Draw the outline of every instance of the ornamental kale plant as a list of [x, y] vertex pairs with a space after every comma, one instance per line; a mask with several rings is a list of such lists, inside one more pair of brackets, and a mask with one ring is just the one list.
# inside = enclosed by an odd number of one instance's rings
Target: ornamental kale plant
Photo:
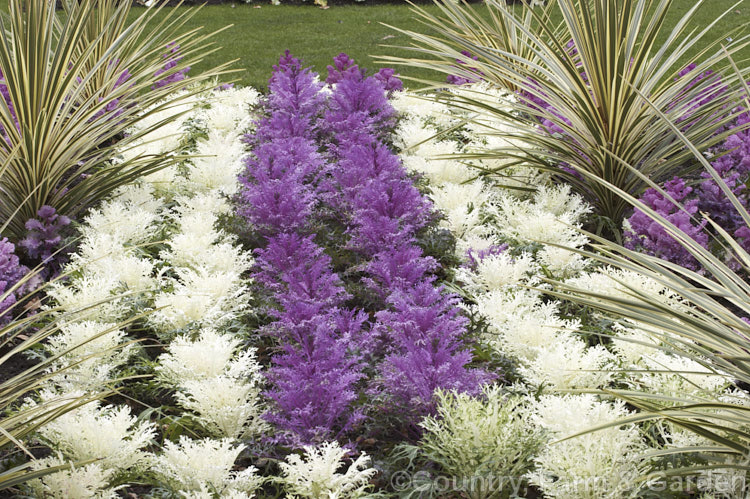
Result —
[[372, 388], [402, 413], [420, 416], [434, 411], [433, 393], [437, 388], [454, 389], [461, 392], [475, 392], [488, 377], [486, 373], [465, 368], [472, 358], [461, 340], [467, 322], [459, 314], [455, 297], [444, 294], [433, 286], [434, 277], [431, 273], [437, 265], [433, 258], [425, 257], [416, 245], [416, 236], [433, 218], [432, 205], [415, 187], [395, 154], [383, 142], [381, 125], [395, 113], [389, 103], [375, 97], [384, 90], [379, 81], [360, 72], [345, 72], [334, 88], [332, 99], [335, 111], [326, 115], [327, 122], [337, 133], [329, 150], [329, 157], [340, 166], [332, 169], [332, 187], [338, 191], [338, 212], [351, 214], [347, 222], [349, 236], [348, 247], [367, 261], [360, 266], [368, 276], [367, 283], [385, 296], [385, 308], [377, 313], [374, 327], [384, 343], [385, 357], [379, 369], [380, 377]]
[[[658, 212], [673, 224], [704, 247], [708, 247], [708, 234], [704, 231], [707, 221], [695, 223], [694, 218], [698, 210], [699, 199], [687, 199], [694, 189], [686, 184], [684, 179], [676, 177], [664, 184], [664, 190], [669, 196], [682, 205], [682, 209], [653, 188], [648, 189], [640, 199], [649, 207]], [[694, 270], [698, 270], [699, 265], [695, 258], [658, 223], [642, 211], [636, 208], [634, 213], [628, 220], [628, 227], [624, 234], [626, 247], [630, 249], [638, 249]]]
[[70, 219], [66, 216], [57, 214], [53, 207], [45, 205], [40, 208], [37, 212], [37, 218], [32, 218], [26, 222], [27, 236], [19, 243], [26, 251], [29, 257], [33, 259], [39, 259], [45, 264], [49, 263], [62, 240], [61, 231], [70, 224]]
[[267, 394], [276, 404], [265, 416], [280, 429], [275, 440], [299, 446], [338, 438], [362, 420], [362, 412], [352, 406], [358, 396], [354, 385], [362, 378], [362, 367], [356, 347], [366, 316], [342, 307], [347, 295], [331, 268], [331, 260], [306, 232], [315, 202], [313, 181], [323, 164], [310, 137], [311, 122], [318, 114], [323, 102], [320, 87], [309, 71], [287, 52], [280, 60], [269, 83], [270, 95], [266, 102], [267, 117], [259, 121], [255, 136], [247, 139], [255, 147], [243, 177], [239, 213], [266, 238], [266, 246], [257, 250], [255, 279], [267, 289], [275, 306], [266, 312], [276, 320], [265, 328], [279, 342], [279, 352], [274, 355], [268, 377], [272, 385]]
[[[467, 320], [460, 315], [456, 298], [435, 286], [436, 261], [424, 255], [417, 244], [417, 234], [435, 219], [431, 204], [416, 188], [397, 157], [387, 146], [397, 116], [386, 95], [401, 88], [400, 81], [387, 69], [370, 76], [344, 53], [336, 57], [324, 85], [287, 52], [274, 68], [265, 105], [266, 116], [258, 121], [256, 132], [245, 139], [253, 150], [242, 177], [237, 212], [265, 242], [257, 251], [255, 279], [268, 293], [267, 315], [274, 320], [264, 328], [279, 343], [268, 376], [271, 386], [267, 395], [276, 403], [265, 417], [279, 429], [278, 441], [300, 445], [345, 438], [347, 430], [386, 411], [414, 428], [420, 417], [434, 410], [433, 394], [437, 388], [474, 393], [490, 375], [467, 367], [473, 357], [462, 340]], [[363, 286], [373, 297], [362, 310], [351, 306], [353, 298], [346, 286]], [[338, 276], [332, 254], [345, 255], [336, 261], [355, 262], [351, 268], [342, 267]], [[373, 397], [380, 403], [367, 415], [361, 398]], [[343, 226], [343, 235], [338, 239], [329, 235]], [[320, 246], [324, 240], [334, 247]]]
[[347, 296], [338, 277], [330, 269], [330, 258], [310, 238], [291, 233], [270, 238], [266, 248], [257, 252], [260, 269], [255, 275], [259, 282], [272, 288], [281, 309], [268, 311], [278, 319], [267, 327], [268, 331], [281, 340], [280, 352], [273, 357], [273, 366], [268, 375], [273, 387], [266, 394], [277, 403], [277, 408], [267, 415], [268, 420], [284, 431], [284, 439], [296, 445], [306, 445], [339, 437], [363, 419], [363, 413], [351, 407], [357, 396], [354, 386], [363, 376], [360, 357], [352, 348], [356, 346], [367, 314], [347, 310], [341, 306]]
[[[676, 177], [663, 185], [664, 192], [682, 205], [682, 209], [651, 187], [640, 199], [645, 204], [704, 247], [721, 254], [735, 268], [737, 263], [732, 255], [725, 254], [728, 250], [720, 245], [710, 244], [713, 238], [706, 219], [700, 220], [698, 214], [703, 213], [734, 237], [745, 249], [750, 248], [750, 231], [722, 189], [708, 172], [702, 172], [699, 179], [685, 179]], [[747, 186], [750, 175], [750, 130], [744, 128], [750, 121], [750, 111], [739, 115], [731, 128], [740, 130], [727, 138], [715, 152], [719, 157], [711, 164], [724, 183], [733, 193], [744, 207], [748, 207], [749, 197]], [[624, 245], [629, 249], [637, 249], [683, 266], [695, 271], [702, 270], [697, 262], [687, 249], [667, 233], [661, 224], [637, 208], [628, 220]]]
[[[163, 67], [158, 69], [154, 74], [154, 77], [158, 77], [177, 67], [179, 62], [183, 59], [183, 57], [180, 52], [180, 45], [173, 41], [167, 44], [168, 51], [164, 54], [162, 56], [166, 61]], [[191, 67], [179, 68], [178, 70], [158, 80], [152, 87], [152, 89], [164, 87], [175, 83], [184, 80]]]
[[20, 264], [18, 256], [15, 253], [15, 246], [7, 240], [7, 237], [0, 239], [0, 325], [7, 323], [11, 318], [11, 307], [17, 302], [17, 295], [21, 295], [16, 291], [11, 291], [11, 288], [29, 271], [26, 267]]

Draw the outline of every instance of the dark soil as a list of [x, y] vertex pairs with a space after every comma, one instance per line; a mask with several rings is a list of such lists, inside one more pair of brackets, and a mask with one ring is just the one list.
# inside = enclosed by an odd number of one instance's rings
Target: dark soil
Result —
[[[22, 354], [18, 354], [11, 357], [0, 366], [0, 383], [4, 382], [10, 379], [35, 365], [37, 361], [28, 358]], [[0, 357], [5, 355], [16, 345], [7, 345], [0, 349]]]

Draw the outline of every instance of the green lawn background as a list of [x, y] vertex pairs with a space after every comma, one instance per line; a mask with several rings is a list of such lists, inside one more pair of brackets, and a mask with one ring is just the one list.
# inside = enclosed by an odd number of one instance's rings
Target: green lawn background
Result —
[[[234, 25], [218, 35], [216, 41], [222, 48], [212, 56], [212, 61], [204, 61], [192, 69], [199, 72], [214, 63], [238, 59], [235, 67], [242, 70], [233, 76], [243, 85], [250, 85], [265, 90], [272, 66], [287, 48], [318, 72], [324, 72], [334, 55], [345, 51], [363, 67], [376, 69], [380, 67], [371, 57], [375, 55], [390, 55], [407, 56], [409, 52], [382, 46], [387, 45], [403, 46], [410, 44], [407, 37], [381, 24], [383, 23], [410, 30], [425, 30], [424, 26], [415, 19], [408, 5], [402, 4], [369, 5], [365, 4], [334, 6], [324, 10], [311, 5], [284, 5], [274, 6], [267, 3], [228, 3], [221, 5], [204, 6], [200, 13], [189, 23], [188, 27], [203, 26], [210, 32], [230, 24]], [[750, 2], [746, 1], [718, 24], [712, 33], [717, 36], [724, 36], [737, 27], [750, 25]], [[709, 0], [700, 10], [694, 27], [702, 28], [710, 24], [713, 18], [736, 3], [732, 0]], [[675, 0], [669, 21], [672, 25], [696, 3], [692, 0]], [[397, 69], [401, 74], [418, 78], [436, 77], [424, 71], [403, 67]], [[743, 58], [750, 58], [750, 48], [741, 53]], [[428, 5], [427, 10], [437, 13], [436, 6]], [[141, 13], [143, 8], [133, 8], [133, 15]], [[687, 57], [682, 63], [689, 64], [691, 58]], [[415, 82], [406, 84], [415, 88]]]

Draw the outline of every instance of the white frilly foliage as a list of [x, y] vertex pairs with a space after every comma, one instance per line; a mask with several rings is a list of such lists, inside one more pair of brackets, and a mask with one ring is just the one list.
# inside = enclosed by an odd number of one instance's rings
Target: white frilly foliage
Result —
[[[58, 471], [30, 481], [29, 486], [36, 497], [55, 499], [114, 499], [120, 496], [117, 493], [118, 487], [108, 487], [114, 471], [104, 468], [100, 463], [92, 463], [82, 466], [73, 466], [66, 470]], [[41, 470], [45, 468], [58, 466], [66, 464], [66, 460], [60, 457], [50, 457], [35, 461], [32, 467], [35, 470]]]
[[233, 440], [228, 438], [218, 440], [207, 438], [196, 442], [183, 435], [177, 443], [168, 441], [164, 445], [161, 453], [153, 459], [151, 470], [176, 492], [199, 492], [214, 491], [222, 497], [232, 492], [251, 494], [262, 485], [264, 479], [257, 474], [253, 466], [240, 471], [233, 471], [234, 464], [244, 447], [233, 444]]
[[42, 427], [39, 431], [40, 436], [54, 449], [69, 459], [75, 461], [98, 460], [96, 464], [103, 469], [115, 474], [142, 469], [150, 458], [148, 453], [142, 449], [148, 446], [155, 435], [156, 429], [152, 424], [139, 422], [127, 406], [103, 406], [98, 402], [90, 402], [59, 417]]
[[216, 437], [247, 438], [261, 433], [267, 427], [260, 419], [263, 408], [259, 400], [262, 380], [254, 349], [239, 351], [242, 341], [225, 334], [221, 334], [212, 329], [203, 329], [195, 342], [184, 336], [178, 337], [170, 343], [165, 354], [160, 356], [157, 372], [162, 381], [178, 388], [176, 399], [181, 406], [195, 414], [197, 419]]
[[[620, 498], [636, 492], [644, 483], [639, 481], [643, 470], [643, 461], [641, 455], [646, 449], [642, 436], [636, 426], [631, 424], [584, 434], [570, 439], [557, 441], [546, 446], [536, 458], [537, 469], [529, 474], [530, 481], [541, 488], [547, 497], [562, 498]], [[544, 395], [535, 405], [532, 415], [533, 420], [538, 427], [550, 433], [554, 439], [561, 439], [600, 425], [614, 422], [630, 414], [621, 402], [611, 403], [597, 400], [592, 394], [579, 395]]]
[[328, 442], [315, 447], [308, 446], [304, 448], [303, 456], [292, 454], [286, 457], [286, 462], [278, 463], [282, 474], [279, 480], [283, 485], [287, 493], [287, 497], [294, 498], [325, 499], [334, 498], [351, 499], [367, 497], [369, 481], [378, 472], [373, 468], [369, 467], [370, 459], [365, 453], [361, 454], [347, 467], [344, 461], [347, 451], [339, 446], [338, 442]]
[[[116, 497], [116, 489], [111, 487], [125, 476], [138, 476], [148, 464], [178, 496], [205, 497], [218, 491], [225, 497], [250, 497], [262, 481], [251, 467], [242, 471], [231, 471], [242, 448], [234, 439], [254, 436], [267, 427], [259, 419], [260, 368], [253, 349], [242, 349], [242, 340], [219, 330], [248, 312], [248, 282], [242, 277], [253, 263], [252, 255], [241, 248], [235, 238], [215, 228], [220, 217], [231, 210], [228, 197], [235, 193], [244, 150], [240, 137], [252, 127], [252, 109], [260, 97], [253, 88], [201, 92], [177, 107], [161, 108], [148, 118], [151, 123], [177, 118], [141, 139], [138, 146], [125, 154], [197, 153], [203, 157], [175, 165], [118, 190], [113, 197], [88, 214], [79, 228], [80, 246], [65, 269], [71, 276], [49, 287], [50, 304], [61, 308], [70, 318], [45, 346], [47, 356], [61, 355], [52, 370], [75, 364], [70, 370], [53, 376], [56, 397], [100, 388], [119, 376], [121, 368], [137, 350], [117, 324], [145, 313], [145, 321], [167, 344], [167, 353], [158, 360], [157, 376], [172, 391], [179, 405], [198, 420], [209, 439], [168, 443], [153, 455], [145, 451], [155, 436], [155, 426], [137, 422], [127, 406], [102, 406], [98, 401], [81, 407], [40, 428], [39, 436], [57, 454], [34, 465], [39, 468], [95, 458], [97, 462], [56, 473], [33, 482], [32, 489], [39, 497]], [[64, 351], [83, 344], [73, 355]]]
[[[441, 471], [460, 478], [484, 477], [487, 482], [467, 480], [466, 484], [477, 486], [485, 482], [489, 487], [491, 478], [521, 476], [533, 466], [533, 459], [544, 440], [543, 433], [532, 424], [529, 411], [524, 409], [525, 402], [520, 395], [505, 395], [499, 386], [485, 388], [480, 397], [441, 391], [436, 393], [438, 406], [436, 415], [425, 418], [420, 424], [424, 431], [418, 447], [427, 457], [440, 465]], [[471, 489], [472, 497], [477, 497], [480, 491]]]

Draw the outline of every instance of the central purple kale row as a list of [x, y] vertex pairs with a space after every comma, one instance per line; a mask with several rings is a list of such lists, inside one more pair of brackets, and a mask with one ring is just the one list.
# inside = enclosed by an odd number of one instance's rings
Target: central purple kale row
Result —
[[[255, 281], [270, 296], [267, 314], [275, 320], [265, 327], [279, 344], [268, 375], [271, 387], [267, 393], [274, 403], [266, 418], [277, 427], [280, 442], [299, 445], [335, 438], [341, 439], [356, 426], [387, 411], [411, 426], [434, 409], [433, 392], [438, 388], [474, 392], [491, 377], [486, 372], [466, 368], [472, 357], [463, 340], [466, 321], [459, 313], [457, 298], [434, 286], [436, 261], [423, 255], [417, 244], [417, 233], [434, 219], [430, 202], [416, 189], [397, 157], [386, 145], [397, 116], [386, 97], [401, 86], [390, 69], [369, 77], [343, 53], [329, 67], [328, 88], [287, 52], [274, 68], [265, 105], [266, 115], [258, 121], [256, 132], [245, 139], [253, 148], [242, 183], [238, 212], [266, 242], [257, 251]], [[379, 308], [365, 311], [348, 308], [350, 297], [327, 252], [348, 253], [358, 266], [344, 271], [350, 285], [354, 276], [378, 298]], [[335, 231], [329, 224], [344, 228], [343, 240], [334, 247], [322, 248], [316, 241], [316, 233]]]

